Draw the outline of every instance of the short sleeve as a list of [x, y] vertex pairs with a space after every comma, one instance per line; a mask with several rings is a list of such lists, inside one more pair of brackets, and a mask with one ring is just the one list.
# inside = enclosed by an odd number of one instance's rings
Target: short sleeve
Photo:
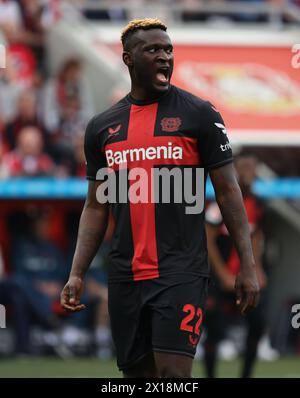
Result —
[[99, 169], [106, 167], [106, 160], [105, 156], [101, 150], [101, 146], [98, 139], [94, 124], [94, 118], [90, 120], [87, 126], [85, 134], [84, 149], [86, 161], [87, 177], [88, 180], [96, 180], [96, 176]]
[[201, 130], [199, 140], [199, 150], [201, 155], [203, 166], [208, 169], [216, 168], [231, 162], [233, 161], [231, 146], [227, 134], [225, 124], [218, 110], [209, 102], [205, 102], [202, 107], [201, 122]]

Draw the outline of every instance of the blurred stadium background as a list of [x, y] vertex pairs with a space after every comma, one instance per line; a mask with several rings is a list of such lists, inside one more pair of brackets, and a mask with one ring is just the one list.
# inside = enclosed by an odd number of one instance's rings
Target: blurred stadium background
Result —
[[[175, 66], [172, 83], [211, 101], [223, 115], [235, 154], [246, 149], [259, 158], [258, 176], [253, 188], [264, 206], [263, 227], [265, 236], [263, 251], [264, 267], [268, 277], [268, 301], [265, 315], [268, 327], [259, 345], [259, 360], [254, 377], [300, 377], [300, 329], [291, 327], [292, 305], [300, 302], [300, 54], [300, 0], [215, 0], [134, 0], [130, 1], [70, 0], [0, 0], [0, 44], [5, 47], [5, 67], [0, 69], [0, 303], [6, 306], [7, 328], [0, 328], [0, 377], [107, 377], [120, 376], [115, 364], [107, 311], [106, 258], [111, 232], [110, 228], [88, 274], [84, 300], [90, 310], [76, 316], [67, 316], [59, 306], [59, 293], [67, 277], [75, 244], [78, 222], [86, 190], [83, 138], [85, 126], [91, 116], [104, 110], [129, 91], [129, 78], [121, 59], [120, 31], [129, 19], [140, 17], [159, 17], [168, 24], [170, 35], [175, 45]], [[243, 325], [232, 325], [219, 348], [222, 359], [220, 376], [236, 377], [245, 331]], [[194, 369], [194, 377], [202, 376], [201, 359], [203, 352], [200, 344]], [[208, 185], [208, 197], [213, 198], [212, 188]]]

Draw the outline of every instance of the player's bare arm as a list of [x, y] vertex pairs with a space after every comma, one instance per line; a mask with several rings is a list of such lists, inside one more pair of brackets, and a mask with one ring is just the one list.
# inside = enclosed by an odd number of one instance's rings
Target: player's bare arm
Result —
[[76, 247], [69, 279], [61, 294], [61, 304], [64, 309], [71, 312], [75, 312], [83, 310], [86, 307], [80, 303], [80, 299], [83, 289], [84, 284], [83, 283], [84, 276], [100, 245], [104, 237], [106, 231], [108, 220], [108, 204], [102, 204], [97, 201], [96, 192], [100, 182], [94, 181], [89, 181], [88, 191], [87, 196], [80, 220]]
[[210, 171], [210, 175], [216, 194], [216, 199], [222, 214], [226, 226], [233, 240], [239, 256], [241, 265], [240, 273], [237, 275], [235, 285], [237, 300], [237, 304], [242, 314], [253, 308], [257, 305], [259, 297], [259, 288], [256, 273], [255, 263], [251, 245], [250, 233], [246, 214], [243, 203], [241, 192], [238, 183], [236, 179], [233, 165], [229, 164], [222, 167], [217, 168]]

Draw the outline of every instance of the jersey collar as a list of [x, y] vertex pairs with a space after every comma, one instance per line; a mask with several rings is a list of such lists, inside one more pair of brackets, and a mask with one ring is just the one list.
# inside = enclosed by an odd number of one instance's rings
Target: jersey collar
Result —
[[170, 84], [168, 89], [165, 93], [158, 97], [150, 100], [138, 100], [133, 98], [130, 93], [126, 95], [127, 100], [131, 103], [135, 105], [141, 105], [139, 106], [147, 105], [159, 102], [168, 96], [172, 90], [173, 86]]

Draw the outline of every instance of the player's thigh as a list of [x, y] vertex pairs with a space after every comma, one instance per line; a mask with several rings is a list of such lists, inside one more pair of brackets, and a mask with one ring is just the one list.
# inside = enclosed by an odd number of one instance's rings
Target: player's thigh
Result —
[[[198, 277], [194, 277], [187, 282], [182, 283], [180, 282], [167, 288], [167, 289], [159, 294], [156, 300], [153, 304], [152, 327], [152, 340], [153, 352], [158, 353], [173, 354], [191, 358], [193, 359], [200, 336], [201, 332], [201, 326], [204, 314], [207, 295], [208, 283], [207, 278]], [[182, 362], [189, 363], [188, 359], [183, 359]]]
[[155, 352], [154, 356], [158, 377], [167, 378], [191, 378], [193, 358], [184, 355], [172, 354], [161, 352]]
[[127, 368], [128, 369], [123, 370], [123, 376], [126, 378], [150, 378], [159, 377], [156, 367], [154, 357], [152, 352], [143, 357], [142, 359], [132, 366]]

